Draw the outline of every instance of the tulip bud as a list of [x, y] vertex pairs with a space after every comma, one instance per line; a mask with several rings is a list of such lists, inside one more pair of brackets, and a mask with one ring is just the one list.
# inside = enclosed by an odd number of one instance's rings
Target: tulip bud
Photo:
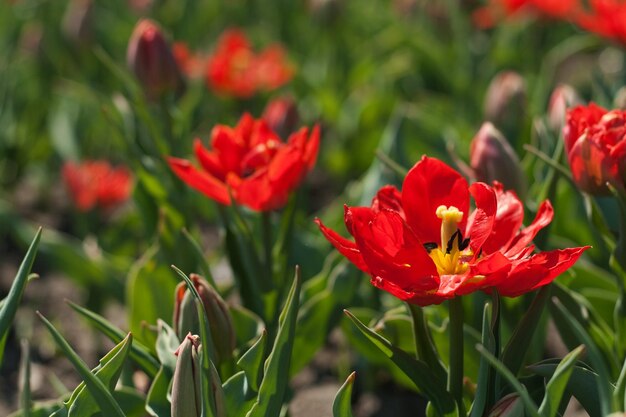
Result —
[[184, 89], [184, 84], [181, 74], [170, 47], [157, 24], [145, 18], [137, 23], [129, 41], [127, 53], [127, 63], [129, 68], [136, 76], [150, 100], [156, 100], [168, 93], [181, 94]]
[[93, 0], [73, 0], [69, 2], [63, 21], [63, 30], [66, 37], [73, 42], [77, 44], [82, 45], [89, 43], [93, 36]]
[[548, 112], [548, 121], [551, 128], [555, 131], [561, 131], [564, 125], [567, 109], [575, 106], [581, 104], [581, 100], [574, 88], [566, 84], [559, 84], [553, 91], [550, 98]]
[[509, 135], [517, 135], [523, 123], [525, 115], [527, 97], [526, 96], [526, 84], [524, 80], [518, 73], [511, 71], [503, 71], [496, 75], [489, 85], [486, 95], [484, 105], [484, 109], [485, 119], [494, 123], [499, 129], [503, 130]]
[[470, 165], [474, 178], [480, 181], [490, 184], [494, 181], [498, 181], [502, 183], [505, 189], [514, 189], [518, 194], [523, 195], [526, 187], [524, 174], [521, 168], [519, 159], [515, 152], [506, 139], [490, 122], [485, 122], [473, 139], [470, 146]]
[[200, 337], [188, 333], [175, 353], [178, 358], [172, 382], [171, 405], [171, 417], [200, 417], [202, 409], [201, 398], [201, 383], [200, 379], [201, 367], [199, 352], [200, 344]]
[[498, 401], [490, 411], [487, 417], [503, 417], [523, 414], [524, 406], [522, 401], [518, 394], [513, 393], [507, 395]]
[[626, 87], [621, 87], [617, 92], [614, 98], [614, 107], [618, 109], [625, 110], [626, 110]]
[[[227, 305], [216, 290], [204, 279], [196, 274], [191, 274], [190, 278], [199, 294], [206, 312], [217, 363], [220, 364], [231, 357], [236, 345], [234, 325]], [[177, 286], [175, 296], [174, 329], [179, 338], [188, 332], [199, 333], [199, 323], [193, 295], [186, 287], [186, 283], [181, 283]]]
[[289, 134], [295, 131], [299, 122], [299, 114], [295, 103], [293, 99], [289, 97], [282, 97], [270, 101], [266, 107], [262, 116], [262, 119], [266, 121], [270, 128], [281, 137], [285, 138], [289, 136]]

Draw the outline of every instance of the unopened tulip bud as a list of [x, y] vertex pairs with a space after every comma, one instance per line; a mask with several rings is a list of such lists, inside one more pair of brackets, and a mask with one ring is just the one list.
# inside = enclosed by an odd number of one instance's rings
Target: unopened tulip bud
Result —
[[137, 23], [129, 41], [127, 53], [127, 63], [129, 68], [136, 76], [149, 99], [156, 100], [169, 93], [180, 94], [185, 89], [181, 73], [175, 60], [170, 46], [166, 40], [157, 24], [145, 18]]
[[261, 118], [266, 121], [270, 128], [281, 137], [285, 138], [295, 131], [299, 123], [299, 116], [296, 104], [292, 98], [288, 97], [282, 97], [269, 102]]
[[519, 415], [523, 414], [524, 406], [522, 401], [518, 394], [514, 393], [506, 396], [499, 400], [490, 411], [488, 415], [490, 417], [503, 417], [510, 416]]
[[511, 71], [503, 71], [496, 75], [489, 85], [486, 95], [484, 105], [484, 111], [485, 119], [494, 123], [498, 128], [503, 130], [508, 134], [518, 134], [523, 124], [525, 116], [527, 98], [525, 81], [518, 73]]
[[551, 94], [548, 111], [548, 121], [551, 128], [555, 131], [561, 131], [564, 125], [567, 109], [578, 105], [582, 103], [579, 96], [574, 88], [565, 84], [561, 84], [556, 87]]
[[[236, 345], [234, 325], [227, 305], [216, 290], [203, 278], [196, 274], [191, 274], [190, 278], [199, 294], [206, 312], [217, 363], [218, 365], [231, 357]], [[199, 333], [199, 323], [193, 295], [187, 288], [185, 283], [180, 283], [177, 288], [175, 296], [174, 329], [179, 338], [188, 332]]]
[[476, 180], [490, 184], [494, 181], [498, 181], [502, 183], [505, 189], [514, 189], [518, 194], [523, 195], [526, 187], [525, 181], [518, 157], [513, 149], [502, 134], [489, 122], [485, 122], [479, 131], [472, 140], [470, 150], [470, 166]]
[[93, 36], [93, 0], [73, 0], [68, 3], [68, 7], [63, 20], [63, 31], [68, 39], [77, 44], [87, 44]]
[[201, 382], [200, 377], [201, 371], [201, 367], [199, 351], [200, 345], [200, 337], [188, 333], [175, 353], [177, 357], [176, 366], [172, 382], [171, 405], [171, 417], [200, 417], [202, 412], [201, 393]]

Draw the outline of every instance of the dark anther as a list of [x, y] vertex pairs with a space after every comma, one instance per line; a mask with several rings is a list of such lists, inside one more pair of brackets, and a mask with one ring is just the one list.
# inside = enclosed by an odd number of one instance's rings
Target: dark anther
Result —
[[462, 235], [459, 229], [457, 229], [457, 230], [450, 238], [446, 245], [446, 254], [450, 254], [451, 251], [453, 246], [454, 241], [457, 237], [461, 240], [458, 241], [461, 241], [462, 237]]
[[470, 238], [469, 237], [464, 239], [465, 240], [461, 240], [461, 237], [459, 237], [459, 250], [462, 251], [468, 247], [470, 242]]
[[429, 242], [424, 244], [423, 245], [425, 249], [426, 249], [429, 254], [430, 252], [438, 247], [437, 243], [433, 242]]

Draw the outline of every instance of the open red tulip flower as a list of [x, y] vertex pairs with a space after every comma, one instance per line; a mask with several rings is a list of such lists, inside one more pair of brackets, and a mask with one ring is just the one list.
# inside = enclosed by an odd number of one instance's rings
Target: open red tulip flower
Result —
[[[448, 299], [478, 290], [489, 291], [495, 287], [501, 295], [515, 297], [550, 283], [561, 273], [573, 265], [587, 247], [579, 247], [533, 254], [535, 248], [531, 243], [538, 231], [551, 222], [553, 214], [552, 205], [547, 201], [542, 204], [531, 226], [521, 229], [524, 211], [522, 204], [513, 191], [504, 191], [499, 182], [492, 186], [479, 182], [469, 185], [460, 174], [439, 160], [425, 156], [407, 173], [401, 192], [392, 186], [385, 186], [379, 190], [370, 207], [345, 207], [345, 224], [354, 241], [345, 238], [316, 220], [323, 234], [340, 252], [360, 269], [370, 275], [372, 284], [407, 302], [423, 306], [440, 303]], [[470, 196], [474, 199], [475, 209], [470, 212]]]
[[270, 91], [278, 88], [291, 80], [294, 73], [292, 66], [288, 63], [284, 49], [278, 44], [272, 44], [258, 54], [254, 51], [247, 37], [241, 30], [231, 29], [224, 32], [219, 39], [214, 53], [208, 59], [206, 73], [207, 84], [218, 93], [245, 98], [251, 97], [258, 91]]
[[85, 161], [80, 163], [68, 162], [63, 166], [62, 175], [67, 188], [77, 209], [81, 211], [88, 211], [95, 207], [110, 209], [122, 204], [128, 199], [132, 190], [132, 177], [130, 171], [124, 167], [113, 167], [106, 161], [93, 160], [95, 161]]
[[311, 130], [305, 127], [291, 134], [285, 143], [275, 134], [263, 119], [256, 120], [248, 114], [244, 114], [234, 128], [222, 125], [214, 126], [211, 135], [211, 150], [206, 149], [198, 138], [194, 143], [194, 152], [202, 168], [196, 168], [187, 160], [169, 157], [170, 168], [188, 185], [221, 204], [231, 205], [231, 195], [237, 203], [256, 211], [268, 211], [277, 209], [285, 205], [290, 192], [295, 189], [315, 164], [319, 147], [320, 134], [318, 125]]
[[608, 183], [617, 188], [625, 189], [626, 180], [626, 111], [620, 110], [609, 111], [592, 103], [587, 106], [579, 106], [568, 110], [564, 130], [565, 147], [573, 178], [580, 189], [595, 195], [609, 194]]

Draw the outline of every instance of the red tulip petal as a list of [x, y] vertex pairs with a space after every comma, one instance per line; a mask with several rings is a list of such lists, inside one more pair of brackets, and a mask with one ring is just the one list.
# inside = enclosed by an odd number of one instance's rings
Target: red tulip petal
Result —
[[238, 203], [256, 211], [270, 211], [282, 207], [287, 202], [287, 194], [273, 188], [268, 176], [266, 169], [262, 169], [250, 176], [241, 180], [237, 187], [235, 180], [231, 180], [231, 176], [227, 177], [227, 183], [232, 187], [234, 197]]
[[530, 244], [538, 232], [549, 224], [552, 220], [554, 212], [551, 203], [546, 199], [540, 206], [535, 218], [531, 224], [520, 232], [513, 240], [509, 248], [505, 253], [507, 257], [514, 257], [527, 246]]
[[323, 234], [330, 243], [343, 255], [358, 268], [364, 272], [369, 273], [369, 270], [357, 246], [354, 242], [343, 237], [333, 230], [326, 227], [320, 219], [316, 218], [315, 222], [318, 226]]
[[618, 176], [618, 164], [620, 161], [615, 159], [610, 156], [608, 151], [604, 149], [603, 144], [590, 139], [587, 135], [583, 135], [576, 141], [568, 155], [568, 159], [573, 178], [578, 187], [587, 192], [594, 194], [608, 194], [608, 190], [606, 186], [606, 181], [611, 181], [616, 179], [621, 180]]
[[305, 146], [304, 157], [305, 163], [309, 171], [312, 170], [315, 165], [317, 158], [319, 149], [320, 141], [320, 129], [319, 125], [315, 125], [312, 130], [308, 141]]
[[428, 292], [436, 290], [439, 286], [439, 279], [436, 267], [430, 256], [405, 223], [398, 213], [387, 210], [375, 213], [369, 208], [349, 208], [356, 245], [360, 250], [372, 276], [392, 282], [406, 291], [413, 292]]
[[488, 254], [508, 248], [511, 242], [517, 234], [523, 222], [524, 212], [523, 204], [512, 190], [503, 191], [501, 184], [497, 183], [494, 186], [496, 192], [497, 202], [497, 210], [491, 234], [482, 246], [483, 254]]
[[440, 294], [436, 292], [419, 292], [407, 291], [401, 288], [397, 285], [389, 281], [384, 280], [379, 277], [375, 277], [370, 280], [371, 284], [380, 289], [388, 292], [394, 296], [404, 301], [424, 307], [425, 306], [439, 304], [453, 296]]
[[551, 282], [559, 275], [572, 266], [589, 246], [583, 247], [570, 248], [540, 253], [518, 262], [506, 279], [500, 282], [497, 286], [498, 291], [502, 295], [510, 297], [515, 297], [538, 288]]
[[207, 173], [196, 169], [189, 161], [182, 159], [170, 157], [168, 160], [170, 167], [178, 177], [191, 187], [199, 191], [219, 203], [225, 205], [230, 205], [230, 199], [226, 185]]
[[466, 236], [470, 238], [470, 247], [477, 256], [480, 249], [492, 232], [497, 209], [497, 202], [495, 193], [493, 189], [480, 181], [471, 185], [469, 190], [474, 199], [476, 204], [476, 208], [472, 214]]
[[460, 230], [465, 230], [466, 220], [469, 214], [469, 194], [467, 181], [456, 171], [444, 163], [436, 159], [424, 156], [408, 173], [404, 181], [402, 189], [402, 201], [407, 221], [421, 242], [435, 242], [439, 243], [441, 222], [436, 215], [436, 209], [441, 205], [454, 206], [465, 214], [463, 220], [459, 225]]
[[394, 186], [388, 185], [382, 187], [377, 193], [375, 197], [373, 198], [371, 208], [376, 212], [384, 210], [391, 210], [399, 213], [402, 218], [405, 219], [404, 211], [402, 205], [402, 197], [400, 191]]
[[221, 181], [224, 181], [226, 173], [222, 165], [218, 156], [214, 153], [207, 150], [202, 144], [201, 139], [195, 139], [193, 147], [195, 155], [198, 161], [201, 165], [203, 169], [213, 176]]
[[222, 125], [217, 125], [212, 129], [211, 136], [211, 145], [214, 151], [218, 156], [223, 168], [223, 172], [234, 172], [241, 176], [241, 163], [245, 150], [244, 145], [231, 127]]

